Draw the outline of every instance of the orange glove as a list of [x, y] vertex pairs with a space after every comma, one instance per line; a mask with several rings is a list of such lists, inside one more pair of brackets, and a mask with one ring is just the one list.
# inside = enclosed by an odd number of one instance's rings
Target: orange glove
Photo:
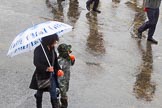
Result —
[[144, 10], [146, 12], [148, 12], [148, 8], [145, 7]]
[[71, 54], [69, 54], [71, 61], [71, 65], [73, 66], [75, 62], [75, 56]]
[[75, 56], [71, 54], [69, 55], [71, 60], [74, 61], [75, 60]]
[[58, 70], [57, 75], [59, 77], [60, 77], [64, 76], [64, 72], [62, 70]]

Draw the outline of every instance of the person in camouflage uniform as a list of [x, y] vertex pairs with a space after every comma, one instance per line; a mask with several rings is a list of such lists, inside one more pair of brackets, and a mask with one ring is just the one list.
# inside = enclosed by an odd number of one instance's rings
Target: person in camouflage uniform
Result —
[[74, 66], [75, 60], [75, 58], [71, 59], [71, 57], [70, 53], [72, 52], [71, 49], [71, 45], [69, 45], [62, 43], [64, 44], [60, 44], [58, 47], [58, 54], [59, 52], [58, 62], [60, 66], [64, 72], [64, 76], [58, 78], [59, 88], [60, 88], [61, 100], [60, 98], [61, 104], [61, 108], [67, 108], [68, 104], [68, 100], [67, 100], [68, 98], [67, 93], [69, 89], [70, 72], [70, 68], [73, 64]]

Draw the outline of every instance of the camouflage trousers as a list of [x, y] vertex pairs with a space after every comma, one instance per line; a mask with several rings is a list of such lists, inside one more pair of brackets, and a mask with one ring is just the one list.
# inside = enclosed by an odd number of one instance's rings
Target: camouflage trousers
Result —
[[66, 98], [67, 97], [67, 93], [69, 89], [69, 80], [68, 79], [60, 78], [58, 79], [60, 91], [61, 98]]

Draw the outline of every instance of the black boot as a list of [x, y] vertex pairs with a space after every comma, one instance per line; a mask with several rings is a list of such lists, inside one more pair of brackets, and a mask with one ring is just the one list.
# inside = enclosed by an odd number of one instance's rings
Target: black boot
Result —
[[158, 44], [158, 40], [157, 42], [156, 40], [152, 38], [150, 40], [148, 37], [147, 41], [149, 41], [154, 44]]
[[97, 9], [93, 9], [94, 12], [101, 13], [101, 11]]
[[68, 107], [68, 103], [67, 98], [61, 98], [61, 108], [67, 108]]
[[51, 99], [52, 108], [60, 108], [60, 105], [58, 99]]
[[35, 96], [37, 95], [35, 93], [34, 97], [36, 98], [36, 108], [42, 108], [42, 97]]

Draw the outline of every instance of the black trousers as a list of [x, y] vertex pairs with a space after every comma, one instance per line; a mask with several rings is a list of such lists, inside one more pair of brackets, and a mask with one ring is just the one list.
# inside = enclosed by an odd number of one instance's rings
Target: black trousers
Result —
[[156, 26], [158, 21], [159, 15], [159, 8], [155, 9], [153, 9], [149, 8], [147, 12], [148, 21], [143, 24], [138, 30], [140, 32], [142, 32], [148, 29], [148, 39], [152, 39], [153, 35], [155, 31]]
[[87, 3], [88, 7], [89, 6], [94, 2], [93, 10], [97, 10], [99, 2], [99, 0], [88, 0]]

